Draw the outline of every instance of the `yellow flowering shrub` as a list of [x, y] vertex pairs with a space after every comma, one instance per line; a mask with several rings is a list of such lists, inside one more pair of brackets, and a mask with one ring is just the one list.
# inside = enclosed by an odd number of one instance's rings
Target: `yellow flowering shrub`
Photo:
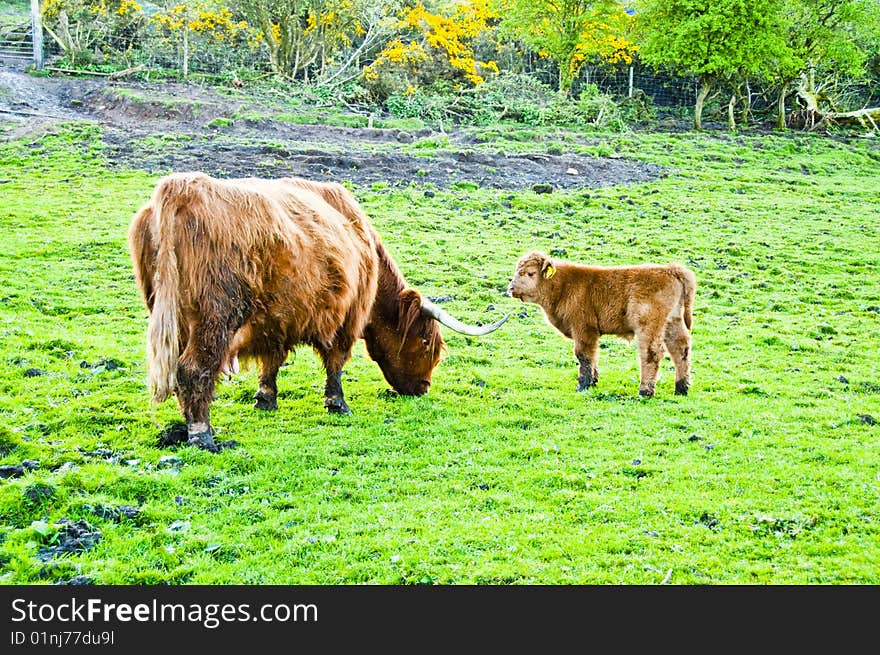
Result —
[[501, 19], [500, 31], [506, 35], [526, 43], [541, 57], [551, 58], [557, 65], [559, 73], [559, 89], [567, 95], [581, 70], [589, 62], [611, 64], [630, 63], [637, 47], [626, 38], [633, 19], [616, 0], [495, 0]]
[[[376, 81], [383, 71], [404, 77], [407, 84], [427, 66], [441, 67], [438, 76], [466, 80], [472, 87], [485, 82], [485, 75], [498, 72], [497, 64], [492, 61], [479, 61], [474, 54], [474, 43], [477, 38], [491, 30], [489, 23], [496, 17], [488, 0], [459, 0], [443, 10], [430, 11], [421, 3], [402, 11], [399, 17], [398, 28], [413, 36], [406, 46], [399, 37], [391, 40], [370, 65], [364, 68], [364, 79], [369, 82]], [[448, 72], [443, 74], [442, 66], [448, 67]]]
[[391, 65], [395, 65], [399, 68], [411, 74], [415, 73], [418, 65], [428, 59], [428, 55], [420, 44], [414, 41], [405, 44], [397, 38], [388, 43], [372, 64], [364, 68], [364, 78], [369, 81], [378, 81], [381, 70]]
[[217, 42], [228, 41], [245, 34], [249, 28], [247, 21], [235, 20], [233, 13], [228, 9], [224, 7], [216, 11], [212, 11], [194, 6], [181, 4], [170, 7], [153, 15], [150, 21], [168, 35], [172, 36], [176, 33], [184, 30], [205, 36]]
[[43, 0], [41, 12], [44, 29], [63, 51], [70, 65], [77, 65], [92, 59], [94, 51], [125, 51], [131, 48], [139, 27], [144, 23], [143, 6], [134, 0]]
[[264, 45], [271, 67], [275, 73], [290, 79], [307, 79], [313, 76], [319, 77], [321, 73], [339, 62], [340, 55], [353, 46], [356, 37], [365, 33], [361, 20], [362, 0], [238, 0], [237, 7], [247, 19], [252, 29], [252, 41]]

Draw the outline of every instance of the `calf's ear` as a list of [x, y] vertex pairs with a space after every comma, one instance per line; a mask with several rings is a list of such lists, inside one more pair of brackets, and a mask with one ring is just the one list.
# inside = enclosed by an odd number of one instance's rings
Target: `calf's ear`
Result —
[[549, 279], [553, 277], [556, 273], [556, 269], [553, 265], [549, 257], [544, 259], [542, 263], [542, 274], [545, 279]]

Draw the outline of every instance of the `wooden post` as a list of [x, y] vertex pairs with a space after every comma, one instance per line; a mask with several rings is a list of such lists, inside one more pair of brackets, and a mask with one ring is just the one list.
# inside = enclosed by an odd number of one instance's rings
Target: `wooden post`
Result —
[[41, 18], [40, 4], [39, 0], [31, 0], [31, 10], [33, 42], [33, 55], [35, 68], [41, 71], [44, 65], [43, 52], [43, 36]]
[[183, 77], [185, 80], [188, 76], [189, 66], [189, 53], [188, 30], [188, 26], [185, 24], [183, 28], [184, 29], [183, 38], [183, 62], [182, 71]]
[[633, 97], [634, 83], [634, 69], [632, 65], [629, 68], [628, 92], [628, 97], [631, 98]]

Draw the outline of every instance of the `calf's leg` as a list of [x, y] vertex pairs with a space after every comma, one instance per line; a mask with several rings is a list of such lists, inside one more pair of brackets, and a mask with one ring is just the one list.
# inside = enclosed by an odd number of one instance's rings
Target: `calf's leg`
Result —
[[590, 330], [586, 330], [574, 335], [574, 353], [579, 363], [578, 385], [576, 391], [583, 391], [597, 384], [598, 378], [599, 332]]
[[690, 361], [691, 339], [690, 333], [680, 316], [667, 323], [664, 338], [665, 344], [675, 366], [675, 395], [687, 395], [690, 384]]
[[643, 397], [650, 397], [654, 396], [656, 381], [658, 376], [660, 363], [664, 355], [663, 326], [646, 326], [639, 331], [637, 335], [640, 361], [640, 378], [639, 395]]

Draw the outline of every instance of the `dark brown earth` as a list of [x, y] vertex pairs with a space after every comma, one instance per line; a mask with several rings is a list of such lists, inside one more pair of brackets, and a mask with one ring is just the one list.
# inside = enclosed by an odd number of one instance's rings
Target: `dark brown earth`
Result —
[[[383, 183], [390, 186], [423, 185], [444, 189], [485, 187], [515, 190], [533, 188], [546, 193], [555, 189], [588, 188], [648, 181], [665, 175], [660, 166], [618, 157], [599, 158], [559, 152], [509, 153], [475, 146], [473, 135], [462, 130], [410, 130], [300, 125], [272, 118], [285, 108], [269, 99], [228, 98], [216, 90], [194, 84], [167, 83], [155, 84], [108, 80], [104, 78], [37, 77], [0, 65], [0, 139], [42, 135], [60, 121], [82, 120], [100, 123], [110, 166], [141, 169], [157, 174], [198, 170], [220, 177], [266, 177], [299, 176], [320, 180], [348, 181], [356, 185]], [[443, 143], [443, 148], [430, 148], [431, 156], [420, 156], [413, 143]], [[232, 119], [238, 111], [267, 118]]]
[[71, 553], [79, 553], [90, 549], [96, 545], [102, 537], [101, 531], [93, 527], [84, 520], [73, 521], [67, 518], [62, 518], [56, 525], [58, 532], [51, 544], [41, 547], [37, 553], [37, 557], [44, 562], [59, 556]]

